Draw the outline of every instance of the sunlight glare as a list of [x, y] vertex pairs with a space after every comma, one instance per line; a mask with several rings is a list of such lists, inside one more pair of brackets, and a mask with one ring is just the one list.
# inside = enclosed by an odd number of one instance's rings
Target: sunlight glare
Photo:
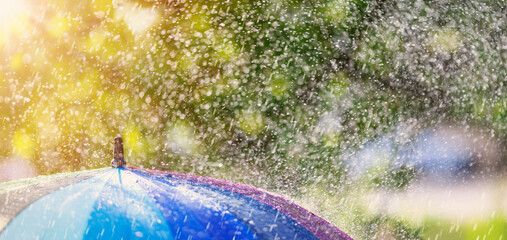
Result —
[[14, 33], [19, 33], [23, 31], [27, 23], [28, 17], [28, 8], [26, 2], [22, 0], [18, 0], [14, 1], [10, 0], [0, 0], [0, 42], [4, 43], [3, 42], [9, 39], [10, 35]]

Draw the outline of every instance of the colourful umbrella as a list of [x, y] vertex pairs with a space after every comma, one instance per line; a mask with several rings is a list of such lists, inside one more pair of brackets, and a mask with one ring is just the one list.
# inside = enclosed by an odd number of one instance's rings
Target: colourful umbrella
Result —
[[116, 141], [115, 157], [110, 168], [26, 179], [0, 184], [0, 230], [0, 240], [7, 239], [244, 239], [326, 239], [332, 240], [352, 239], [343, 232], [318, 216], [283, 198], [247, 185], [197, 176], [128, 167], [123, 159], [123, 149], [119, 137]]

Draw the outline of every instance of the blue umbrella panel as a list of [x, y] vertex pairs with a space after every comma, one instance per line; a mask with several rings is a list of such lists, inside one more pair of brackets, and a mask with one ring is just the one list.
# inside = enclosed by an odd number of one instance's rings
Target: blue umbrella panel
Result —
[[318, 216], [283, 198], [247, 185], [197, 176], [182, 174], [122, 167], [93, 170], [69, 174], [63, 174], [16, 181], [0, 184], [0, 215], [0, 240], [7, 239], [202, 239], [325, 239], [331, 240], [351, 239], [348, 235]]

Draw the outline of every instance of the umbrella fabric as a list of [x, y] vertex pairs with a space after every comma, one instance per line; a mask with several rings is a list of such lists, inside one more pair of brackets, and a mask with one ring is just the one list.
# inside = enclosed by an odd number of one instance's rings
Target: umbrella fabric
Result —
[[43, 177], [0, 184], [0, 224], [0, 240], [7, 239], [292, 239], [324, 239], [335, 240], [351, 238], [337, 228], [314, 214], [283, 198], [246, 185], [198, 176], [132, 168], [109, 168], [82, 172]]

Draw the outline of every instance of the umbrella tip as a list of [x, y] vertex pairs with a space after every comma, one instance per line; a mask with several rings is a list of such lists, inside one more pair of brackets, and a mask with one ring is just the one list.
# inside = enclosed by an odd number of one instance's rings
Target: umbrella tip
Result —
[[126, 162], [124, 158], [123, 147], [123, 141], [122, 137], [116, 137], [114, 140], [114, 158], [111, 162], [111, 167], [116, 168], [120, 167], [124, 167], [126, 166]]

